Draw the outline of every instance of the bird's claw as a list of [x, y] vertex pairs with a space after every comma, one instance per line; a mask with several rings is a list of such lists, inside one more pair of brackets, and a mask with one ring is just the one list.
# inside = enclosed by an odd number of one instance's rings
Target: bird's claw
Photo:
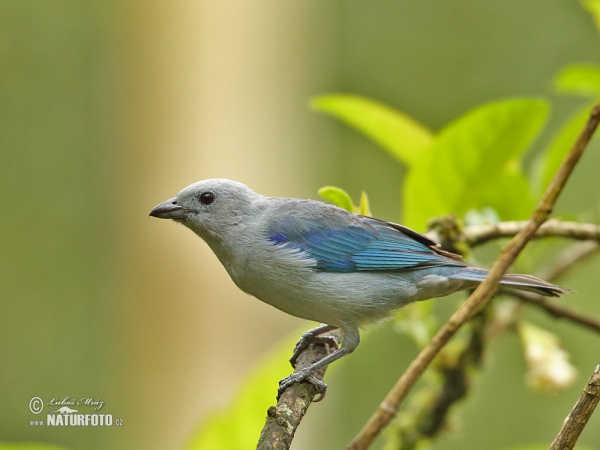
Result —
[[311, 401], [316, 402], [321, 401], [325, 396], [327, 384], [314, 376], [311, 372], [306, 372], [302, 370], [294, 373], [281, 380], [280, 379], [277, 397], [277, 402], [285, 391], [294, 384], [298, 384], [306, 381], [312, 384], [316, 387], [318, 397], [316, 397]]
[[322, 344], [329, 347], [330, 349], [337, 350], [339, 347], [338, 343], [334, 336], [327, 335], [321, 336], [313, 334], [310, 331], [303, 334], [297, 343], [292, 354], [289, 360], [293, 368], [295, 368], [298, 359], [301, 354], [309, 345], [314, 344]]

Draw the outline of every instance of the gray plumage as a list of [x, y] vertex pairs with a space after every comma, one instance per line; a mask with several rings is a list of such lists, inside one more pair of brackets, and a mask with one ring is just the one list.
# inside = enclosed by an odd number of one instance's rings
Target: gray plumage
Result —
[[[457, 291], [472, 288], [485, 278], [487, 271], [470, 267], [458, 256], [441, 250], [434, 241], [403, 226], [350, 213], [338, 207], [314, 200], [267, 197], [257, 194], [241, 183], [223, 179], [211, 179], [195, 183], [182, 190], [177, 196], [158, 205], [150, 214], [155, 217], [172, 219], [191, 229], [207, 243], [240, 289], [289, 314], [328, 325], [306, 333], [295, 355], [321, 332], [336, 328], [341, 329], [343, 346], [309, 368], [301, 375], [295, 374], [282, 381], [282, 389], [306, 378], [324, 390], [325, 385], [312, 378], [313, 371], [354, 350], [360, 341], [359, 330], [361, 326], [381, 320], [408, 303], [447, 295]], [[567, 290], [528, 275], [506, 275], [500, 284], [510, 288], [533, 291], [547, 296], [559, 296]]]

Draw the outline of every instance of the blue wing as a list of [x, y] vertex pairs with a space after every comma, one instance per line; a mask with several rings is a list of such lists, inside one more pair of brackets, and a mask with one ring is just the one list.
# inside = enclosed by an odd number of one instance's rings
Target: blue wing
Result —
[[291, 215], [282, 216], [271, 223], [268, 230], [268, 239], [276, 245], [282, 245], [303, 252], [316, 261], [315, 268], [323, 271], [340, 272], [398, 270], [420, 267], [427, 267], [444, 265], [466, 266], [459, 256], [440, 250], [437, 243], [422, 235], [402, 226], [366, 217], [348, 214], [348, 216], [332, 218], [309, 218]]

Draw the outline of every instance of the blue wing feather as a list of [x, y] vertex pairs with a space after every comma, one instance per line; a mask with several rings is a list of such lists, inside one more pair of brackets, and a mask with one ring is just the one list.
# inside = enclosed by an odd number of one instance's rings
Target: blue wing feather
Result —
[[306, 256], [315, 260], [315, 268], [322, 271], [339, 272], [396, 270], [440, 265], [465, 266], [465, 264], [459, 256], [439, 250], [436, 243], [428, 238], [404, 227], [376, 219], [345, 213], [336, 216], [334, 221], [331, 217], [309, 217], [286, 215], [271, 222], [268, 231], [268, 239], [276, 245], [282, 245], [304, 252]]

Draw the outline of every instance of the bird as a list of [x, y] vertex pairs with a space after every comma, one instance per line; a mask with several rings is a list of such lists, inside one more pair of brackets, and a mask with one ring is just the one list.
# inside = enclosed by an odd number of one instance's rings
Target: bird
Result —
[[[353, 352], [360, 343], [360, 329], [369, 324], [380, 322], [409, 303], [445, 296], [458, 291], [472, 289], [485, 279], [487, 270], [469, 266], [459, 255], [442, 250], [437, 242], [402, 225], [350, 212], [331, 204], [309, 199], [269, 197], [256, 193], [244, 184], [231, 180], [215, 178], [199, 181], [184, 188], [176, 196], [161, 203], [151, 210], [150, 216], [163, 219], [170, 219], [187, 227], [206, 242], [237, 286], [246, 293], [290, 315], [317, 322], [321, 325], [302, 334], [290, 358], [293, 368], [302, 351], [312, 343], [326, 343], [333, 350], [321, 359], [281, 380], [279, 384], [278, 397], [293, 384], [307, 381], [315, 385], [323, 398], [327, 385], [313, 375], [319, 369]], [[534, 292], [546, 296], [557, 297], [570, 291], [530, 275], [506, 274], [499, 283], [505, 288]], [[337, 329], [341, 332], [340, 346], [333, 336], [322, 334]]]

